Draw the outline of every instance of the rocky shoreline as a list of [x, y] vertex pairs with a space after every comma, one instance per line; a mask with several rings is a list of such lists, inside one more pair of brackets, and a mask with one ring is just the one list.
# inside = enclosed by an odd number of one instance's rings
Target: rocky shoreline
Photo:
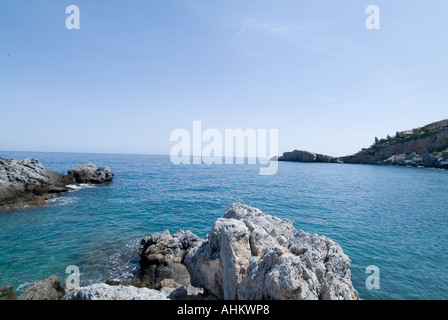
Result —
[[238, 203], [231, 204], [225, 214], [216, 220], [208, 236], [203, 240], [189, 231], [179, 231], [172, 235], [167, 231], [152, 234], [141, 240], [140, 261], [141, 269], [139, 275], [130, 283], [100, 283], [66, 291], [57, 277], [52, 276], [29, 287], [17, 298], [11, 286], [0, 287], [0, 299], [41, 300], [199, 300], [209, 299], [230, 300], [359, 300], [359, 295], [351, 283], [350, 260], [339, 245], [327, 237], [308, 233], [295, 229], [290, 221], [266, 214], [258, 209]]
[[286, 152], [281, 156], [275, 157], [270, 160], [300, 162], [315, 162], [338, 163], [365, 164], [390, 165], [420, 167], [443, 169], [448, 169], [448, 120], [443, 120], [426, 125], [423, 127], [396, 133], [395, 137], [389, 137], [380, 140], [376, 138], [374, 144], [368, 148], [363, 149], [357, 153], [352, 155], [340, 157], [334, 157], [301, 150], [295, 150], [291, 152]]
[[414, 152], [410, 153], [405, 153], [395, 154], [383, 160], [372, 160], [369, 156], [364, 154], [341, 157], [334, 157], [323, 155], [301, 150], [295, 150], [291, 152], [286, 152], [281, 156], [270, 159], [274, 161], [298, 162], [333, 163], [369, 164], [382, 165], [387, 165], [430, 168], [441, 169], [448, 169], [448, 150], [445, 150], [438, 155], [426, 152], [422, 154], [418, 154]]
[[47, 200], [59, 194], [71, 191], [77, 186], [81, 184], [100, 184], [112, 181], [114, 176], [109, 167], [98, 167], [91, 163], [69, 170], [65, 176], [48, 169], [36, 159], [25, 159], [20, 161], [0, 157], [0, 211], [4, 211], [29, 206], [40, 206], [45, 205]]

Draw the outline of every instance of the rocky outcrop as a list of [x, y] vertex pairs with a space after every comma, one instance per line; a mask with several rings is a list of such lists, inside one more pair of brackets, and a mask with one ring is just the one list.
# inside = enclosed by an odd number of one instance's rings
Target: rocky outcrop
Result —
[[414, 152], [415, 153], [407, 154], [402, 154], [394, 155], [383, 161], [380, 161], [379, 164], [391, 165], [410, 166], [416, 167], [421, 166], [423, 166], [424, 162], [423, 164], [422, 156], [417, 154]]
[[448, 169], [448, 120], [443, 120], [426, 125], [423, 127], [396, 133], [395, 137], [388, 136], [387, 139], [376, 140], [373, 145], [353, 155], [341, 157], [341, 160], [345, 163], [378, 164], [409, 166], [422, 166], [430, 168]]
[[[201, 239], [188, 231], [180, 231], [172, 235], [167, 231], [152, 234], [142, 240], [142, 248], [140, 253], [142, 269], [141, 275], [132, 284], [160, 290], [172, 299], [205, 299], [258, 300], [267, 299], [290, 300], [309, 299], [358, 299], [358, 294], [351, 282], [350, 261], [338, 244], [324, 236], [312, 235], [300, 230], [295, 229], [290, 221], [265, 214], [259, 210], [239, 203], [233, 203], [222, 217], [217, 219], [206, 239]], [[174, 291], [167, 289], [167, 284]]]
[[[315, 299], [358, 299], [358, 294], [351, 282], [350, 261], [338, 244], [324, 236], [313, 235], [295, 229], [290, 221], [265, 214], [259, 210], [239, 203], [233, 203], [222, 217], [217, 219], [206, 239], [201, 239], [188, 231], [180, 231], [172, 235], [167, 231], [152, 234], [142, 240], [141, 258], [142, 272], [134, 285], [158, 289], [167, 294], [169, 298], [196, 299], [212, 298], [238, 300], [251, 300], [274, 299], [282, 300]], [[174, 291], [165, 291], [168, 283]], [[203, 289], [204, 293], [197, 293], [199, 289]], [[173, 292], [184, 293], [177, 296]]]
[[17, 208], [25, 206], [36, 206], [45, 205], [47, 200], [53, 197], [55, 194], [67, 192], [73, 190], [71, 186], [81, 184], [97, 184], [112, 181], [114, 175], [107, 166], [98, 168], [92, 164], [88, 164], [84, 166], [69, 170], [67, 175], [63, 175], [55, 172], [48, 169], [36, 159], [27, 159], [20, 161], [12, 159], [0, 158], [0, 210], [5, 210]]
[[295, 229], [290, 221], [281, 219], [265, 214], [257, 209], [234, 202], [228, 209], [224, 216], [216, 221], [206, 240], [199, 246], [195, 246], [188, 250], [184, 262], [190, 272], [192, 284], [203, 288], [220, 299], [258, 300], [263, 299], [293, 300], [310, 299], [358, 299], [358, 293], [351, 284], [350, 261], [338, 244], [324, 236], [313, 235]]
[[68, 191], [65, 185], [71, 182], [67, 177], [47, 169], [36, 159], [27, 159], [20, 161], [10, 159], [0, 158], [0, 210], [24, 206], [28, 205], [32, 206], [45, 204], [45, 200], [49, 199], [54, 194]]
[[[27, 288], [18, 299], [27, 300], [151, 300], [181, 299], [270, 300], [356, 300], [360, 298], [351, 281], [350, 260], [339, 245], [327, 237], [308, 233], [295, 229], [290, 221], [266, 214], [258, 209], [234, 202], [222, 217], [217, 219], [207, 237], [203, 240], [189, 231], [179, 231], [172, 235], [167, 231], [152, 234], [141, 241], [141, 273], [132, 283], [127, 285], [102, 283], [74, 289], [65, 292], [57, 276], [52, 276]], [[0, 289], [0, 297], [13, 297], [12, 287], [5, 286]]]
[[390, 165], [407, 166], [448, 169], [448, 120], [443, 120], [426, 125], [423, 127], [396, 133], [395, 137], [388, 136], [387, 139], [376, 140], [374, 145], [363, 149], [355, 154], [336, 158], [319, 154], [303, 151], [284, 152], [283, 156], [270, 158], [274, 161], [319, 162], [331, 162], [361, 164], [371, 164]]
[[423, 164], [426, 167], [432, 167], [442, 169], [448, 169], [448, 150], [446, 150], [440, 153], [435, 153], [431, 154], [427, 153], [422, 154], [422, 158]]
[[0, 300], [16, 300], [18, 299], [16, 295], [13, 290], [13, 287], [9, 285], [6, 285], [0, 288]]
[[404, 166], [421, 167], [435, 168], [444, 169], [448, 169], [448, 151], [443, 151], [445, 152], [438, 154], [440, 155], [425, 153], [421, 155], [414, 152], [409, 154], [400, 154], [394, 155], [385, 160], [379, 162], [379, 164]]
[[314, 153], [306, 151], [299, 150], [295, 150], [291, 152], [284, 152], [283, 155], [272, 159], [271, 160], [283, 161], [302, 162], [314, 162], [335, 163], [339, 162], [341, 161], [337, 158], [321, 154]]
[[79, 184], [99, 184], [112, 181], [114, 176], [109, 167], [106, 166], [102, 167], [98, 167], [94, 164], [90, 163], [83, 166], [72, 169], [68, 171], [68, 177], [74, 181]]
[[200, 244], [203, 240], [189, 231], [182, 230], [172, 235], [167, 231], [156, 233], [142, 239], [141, 243], [143, 247], [140, 252], [140, 262], [141, 268], [140, 273], [132, 283], [137, 286], [157, 289], [163, 292], [172, 299], [202, 299], [203, 290], [192, 286], [190, 280], [190, 275], [186, 267], [182, 262], [188, 250]]
[[156, 290], [145, 288], [139, 288], [132, 286], [125, 286], [123, 285], [113, 286], [102, 283], [103, 284], [96, 284], [71, 290], [65, 295], [64, 300], [168, 300], [167, 296], [162, 292]]
[[19, 300], [60, 300], [64, 297], [65, 291], [61, 285], [60, 280], [57, 276], [51, 276], [44, 280], [40, 281], [29, 287], [20, 295]]

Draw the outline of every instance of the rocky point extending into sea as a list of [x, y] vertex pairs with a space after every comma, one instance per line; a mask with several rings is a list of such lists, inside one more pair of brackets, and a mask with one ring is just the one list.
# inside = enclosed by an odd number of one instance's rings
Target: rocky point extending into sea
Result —
[[286, 152], [281, 156], [275, 157], [271, 160], [299, 162], [315, 162], [338, 163], [367, 164], [392, 165], [433, 168], [444, 169], [448, 169], [448, 120], [443, 120], [426, 125], [426, 126], [397, 133], [394, 137], [389, 136], [380, 140], [376, 138], [374, 144], [368, 148], [363, 149], [357, 153], [352, 155], [340, 157], [334, 157], [301, 150], [295, 150], [291, 152]]
[[[18, 298], [24, 300], [177, 300], [197, 299], [252, 300], [272, 299], [277, 300], [359, 300], [359, 295], [351, 283], [350, 259], [343, 251], [340, 245], [326, 237], [308, 233], [295, 229], [290, 221], [266, 214], [258, 209], [238, 203], [233, 203], [221, 218], [217, 219], [207, 237], [203, 240], [189, 231], [179, 231], [171, 235], [168, 231], [155, 233], [143, 238], [141, 242], [140, 259], [141, 268], [138, 276], [130, 283], [116, 283], [110, 282], [93, 284], [88, 286], [66, 290], [59, 278], [52, 276], [27, 288]], [[0, 287], [0, 299], [17, 299], [11, 286]]]
[[83, 166], [68, 170], [67, 175], [57, 173], [48, 169], [36, 159], [25, 159], [20, 161], [0, 157], [0, 211], [18, 208], [28, 206], [38, 206], [45, 205], [47, 200], [58, 194], [67, 192], [73, 190], [74, 186], [81, 184], [99, 184], [112, 181], [114, 176], [109, 167], [99, 167], [90, 163]]

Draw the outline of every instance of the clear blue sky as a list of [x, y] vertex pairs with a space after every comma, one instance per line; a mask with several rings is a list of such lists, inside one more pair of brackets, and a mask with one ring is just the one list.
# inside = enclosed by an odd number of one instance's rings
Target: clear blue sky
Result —
[[[192, 129], [193, 120], [201, 120], [203, 128], [279, 129], [279, 152], [302, 149], [336, 156], [350, 154], [373, 143], [375, 136], [381, 137], [448, 117], [448, 1], [437, 0], [423, 1], [336, 0], [326, 1], [248, 0], [68, 1], [29, 1], [1, 0], [0, 8], [0, 150], [10, 150], [168, 154], [173, 144], [168, 138], [175, 128]], [[367, 30], [365, 8], [371, 4], [378, 5], [381, 13], [381, 30]], [[65, 8], [73, 3], [80, 8], [81, 30], [67, 30]]]

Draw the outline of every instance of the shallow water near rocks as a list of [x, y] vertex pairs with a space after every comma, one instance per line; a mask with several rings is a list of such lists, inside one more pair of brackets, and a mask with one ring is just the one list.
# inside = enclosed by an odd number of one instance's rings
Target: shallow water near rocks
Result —
[[[180, 229], [189, 230], [204, 238], [209, 231], [214, 221], [222, 216], [231, 203], [239, 202], [256, 207], [266, 213], [290, 220], [297, 229], [326, 236], [339, 243], [351, 260], [352, 281], [362, 299], [448, 299], [448, 171], [418, 168], [361, 165], [280, 162], [278, 173], [272, 176], [259, 176], [257, 165], [173, 165], [167, 156], [18, 152], [0, 152], [0, 156], [18, 159], [36, 157], [48, 168], [63, 174], [72, 168], [91, 162], [99, 166], [108, 165], [115, 174], [114, 182], [105, 185], [84, 187], [50, 200], [45, 207], [23, 209], [0, 213], [0, 286], [11, 284], [18, 293], [34, 282], [55, 274], [64, 282], [67, 276], [64, 271], [69, 264], [79, 266], [81, 273], [81, 285], [109, 280], [131, 280], [137, 270], [139, 242], [144, 236], [167, 229], [174, 233]], [[371, 265], [378, 266], [380, 271], [380, 289], [370, 290], [366, 288], [366, 268]]]

